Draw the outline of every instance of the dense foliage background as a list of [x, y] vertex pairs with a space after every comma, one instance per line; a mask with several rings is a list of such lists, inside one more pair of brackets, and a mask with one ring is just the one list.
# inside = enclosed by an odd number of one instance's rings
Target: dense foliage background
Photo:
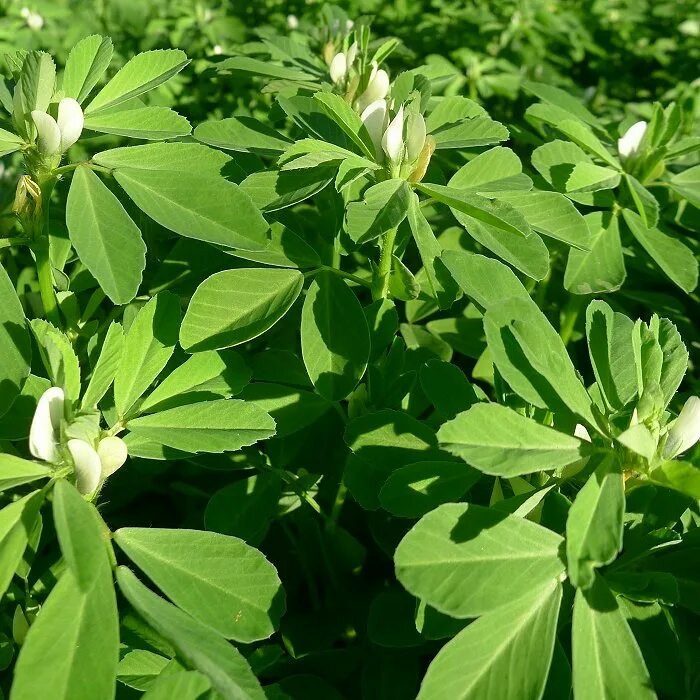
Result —
[[[687, 436], [700, 435], [698, 252], [700, 239], [700, 9], [694, 0], [355, 1], [336, 7], [314, 2], [197, 2], [185, 0], [0, 1], [0, 264], [0, 675], [0, 697], [85, 699], [232, 698], [700, 698], [700, 448]], [[76, 98], [85, 113], [85, 128], [71, 149], [46, 155], [32, 110], [53, 114], [63, 98]], [[27, 442], [39, 399], [51, 385], [62, 388], [59, 456], [49, 459]], [[121, 435], [130, 456], [88, 488], [71, 441], [93, 443]], [[392, 82], [378, 141], [365, 121], [363, 96], [380, 68]], [[650, 124], [638, 149], [626, 156], [617, 141], [639, 120]], [[359, 59], [336, 79], [331, 60], [355, 42]], [[400, 120], [398, 159], [383, 139], [394, 119]]]

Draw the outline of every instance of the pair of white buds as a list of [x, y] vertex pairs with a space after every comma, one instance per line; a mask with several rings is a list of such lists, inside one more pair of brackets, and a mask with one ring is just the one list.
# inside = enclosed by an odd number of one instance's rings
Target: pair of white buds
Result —
[[371, 138], [378, 158], [382, 159], [382, 153], [387, 157], [391, 165], [395, 167], [399, 166], [404, 162], [411, 163], [415, 161], [422, 152], [426, 139], [426, 124], [422, 114], [415, 112], [411, 112], [406, 116], [403, 103], [399, 108], [393, 119], [389, 123], [389, 108], [386, 99], [379, 99], [374, 101], [364, 109], [361, 115], [361, 119]]
[[[372, 102], [385, 98], [389, 91], [390, 81], [387, 71], [378, 67], [377, 63], [373, 61], [371, 73], [364, 92], [355, 100], [354, 106], [357, 113], [362, 113]], [[335, 55], [329, 67], [330, 77], [334, 84], [341, 84], [346, 80], [355, 61], [358, 51], [357, 43], [353, 42], [346, 53], [342, 52]]]
[[662, 453], [663, 459], [671, 459], [688, 450], [700, 441], [700, 397], [691, 396], [685, 403], [680, 413], [669, 429]]
[[[66, 446], [73, 460], [76, 477], [76, 485], [80, 493], [85, 495], [94, 493], [102, 481], [119, 469], [124, 463], [127, 457], [127, 447], [123, 440], [115, 436], [108, 436], [99, 440], [96, 448], [85, 440], [74, 438], [67, 441]], [[61, 387], [51, 387], [42, 394], [37, 405], [30, 429], [29, 446], [31, 454], [36, 458], [54, 464], [60, 461], [59, 445], [60, 425], [64, 415], [65, 396]]]
[[629, 127], [623, 135], [618, 141], [618, 153], [623, 160], [631, 157], [637, 154], [648, 125], [646, 121], [639, 121]]
[[83, 129], [84, 121], [84, 115], [79, 103], [74, 98], [64, 98], [59, 102], [57, 120], [44, 111], [32, 110], [31, 115], [37, 130], [39, 151], [43, 154], [49, 156], [64, 152], [79, 139]]

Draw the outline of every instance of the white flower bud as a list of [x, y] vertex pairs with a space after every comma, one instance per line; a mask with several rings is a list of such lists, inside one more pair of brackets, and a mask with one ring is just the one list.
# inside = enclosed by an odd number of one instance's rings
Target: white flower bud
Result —
[[44, 24], [44, 20], [42, 16], [38, 13], [30, 11], [26, 18], [26, 22], [28, 27], [34, 31], [38, 31], [42, 28]]
[[57, 448], [61, 421], [64, 415], [64, 404], [65, 398], [63, 390], [59, 387], [51, 387], [44, 392], [38, 402], [31, 425], [29, 439], [29, 448], [32, 455], [36, 458], [51, 463], [56, 462], [58, 457]]
[[396, 115], [387, 128], [382, 139], [382, 148], [393, 165], [400, 162], [402, 158], [404, 149], [403, 135], [404, 129], [404, 107], [401, 105]]
[[57, 123], [52, 116], [44, 112], [37, 110], [32, 110], [31, 115], [37, 130], [38, 138], [38, 146], [41, 153], [45, 155], [53, 155], [59, 152], [61, 141], [61, 133]]
[[29, 8], [25, 6], [26, 7], [22, 7], [20, 11], [20, 15], [24, 18], [28, 18], [31, 13], [31, 12]]
[[700, 397], [692, 396], [686, 402], [677, 418], [672, 424], [668, 433], [662, 456], [666, 459], [671, 459], [693, 447], [700, 439]]
[[63, 153], [78, 140], [82, 132], [84, 123], [84, 115], [79, 103], [74, 98], [64, 98], [59, 102], [57, 124], [61, 134], [60, 145], [60, 149]]
[[297, 29], [299, 25], [299, 21], [296, 15], [291, 14], [287, 16], [287, 25], [290, 30], [293, 30]]
[[103, 480], [118, 470], [124, 463], [128, 455], [126, 443], [120, 438], [115, 436], [108, 436], [101, 439], [98, 444], [97, 451], [101, 464], [101, 479]]
[[361, 115], [361, 120], [366, 128], [371, 138], [375, 151], [376, 156], [381, 160], [383, 155], [382, 148], [382, 137], [386, 128], [387, 108], [386, 100], [382, 99], [378, 99], [365, 108]]
[[347, 67], [348, 71], [353, 64], [356, 58], [358, 51], [358, 47], [356, 42], [352, 42], [354, 43], [349, 47], [346, 57]]
[[60, 102], [58, 108], [58, 119], [54, 120], [48, 113], [35, 110], [31, 112], [32, 118], [36, 126], [38, 135], [38, 144], [40, 152], [46, 155], [53, 155], [64, 152], [78, 140], [83, 130], [84, 120], [83, 112], [78, 102], [72, 98], [63, 98]]
[[631, 126], [618, 141], [618, 151], [622, 159], [629, 158], [637, 153], [641, 142], [647, 128], [647, 121], [639, 121]]
[[377, 69], [375, 64], [366, 89], [357, 100], [356, 104], [356, 108], [361, 114], [371, 103], [385, 98], [389, 91], [390, 83], [388, 73], [382, 69]]
[[582, 440], [589, 442], [591, 442], [590, 434], [585, 426], [581, 424], [576, 424], [574, 432], [574, 436]]
[[347, 62], [345, 53], [341, 52], [336, 54], [331, 63], [329, 69], [330, 75], [332, 82], [336, 84], [342, 81], [345, 77], [347, 70]]
[[73, 459], [76, 477], [76, 486], [79, 492], [84, 495], [92, 494], [98, 488], [101, 478], [101, 463], [99, 455], [96, 451], [90, 444], [83, 440], [77, 439], [72, 439], [67, 442], [68, 449]]
[[412, 162], [417, 159], [423, 149], [427, 134], [425, 121], [423, 117], [420, 113], [410, 113], [407, 119], [406, 130], [406, 144], [407, 158], [408, 162]]
[[221, 55], [223, 52], [223, 48], [221, 45], [217, 44], [212, 47], [212, 50], [215, 55]]

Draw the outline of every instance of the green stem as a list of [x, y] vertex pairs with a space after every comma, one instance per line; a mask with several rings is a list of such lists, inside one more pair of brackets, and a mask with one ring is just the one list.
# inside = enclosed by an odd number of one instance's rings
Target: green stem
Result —
[[391, 271], [392, 258], [397, 232], [397, 228], [392, 228], [384, 234], [380, 256], [379, 263], [376, 269], [372, 287], [374, 300], [381, 299], [388, 297], [389, 280]]
[[560, 335], [565, 346], [568, 345], [574, 330], [579, 314], [585, 303], [585, 297], [580, 295], [572, 295], [564, 311], [564, 317], [561, 323], [560, 331]]
[[55, 179], [51, 178], [41, 185], [42, 216], [40, 220], [36, 222], [37, 226], [35, 230], [33, 248], [36, 260], [37, 272], [41, 298], [47, 320], [60, 329], [61, 324], [57, 301], [53, 284], [52, 266], [50, 260], [49, 235], [49, 212], [51, 195], [55, 184]]

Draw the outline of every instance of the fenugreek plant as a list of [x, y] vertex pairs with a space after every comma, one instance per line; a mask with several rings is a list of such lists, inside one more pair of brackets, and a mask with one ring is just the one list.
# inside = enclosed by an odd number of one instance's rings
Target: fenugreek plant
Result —
[[[556, 22], [533, 37], [519, 13], [498, 33], [500, 48], [473, 46], [447, 60], [378, 34], [393, 9], [379, 9], [376, 24], [329, 5], [308, 16], [283, 15], [284, 35], [262, 23], [238, 41], [216, 26], [227, 10], [173, 5], [159, 15], [160, 36], [192, 44], [198, 54], [193, 64], [178, 47], [139, 51], [92, 33], [66, 51], [19, 50], [8, 54], [0, 90], [1, 116], [0, 319], [0, 691], [13, 700], [373, 698], [411, 699], [690, 698], [697, 694], [698, 564], [700, 400], [696, 368], [700, 137], [691, 86], [664, 101], [627, 106], [610, 92], [599, 106], [566, 89], [537, 43], [554, 39]], [[583, 16], [570, 9], [578, 28], [568, 61], [587, 51]], [[42, 6], [17, 15], [41, 39]], [[519, 72], [505, 46], [522, 52], [534, 64]], [[469, 11], [443, 3], [458, 23]], [[443, 23], [426, 11], [423, 29]], [[110, 26], [112, 14], [99, 7], [101, 25]]]

